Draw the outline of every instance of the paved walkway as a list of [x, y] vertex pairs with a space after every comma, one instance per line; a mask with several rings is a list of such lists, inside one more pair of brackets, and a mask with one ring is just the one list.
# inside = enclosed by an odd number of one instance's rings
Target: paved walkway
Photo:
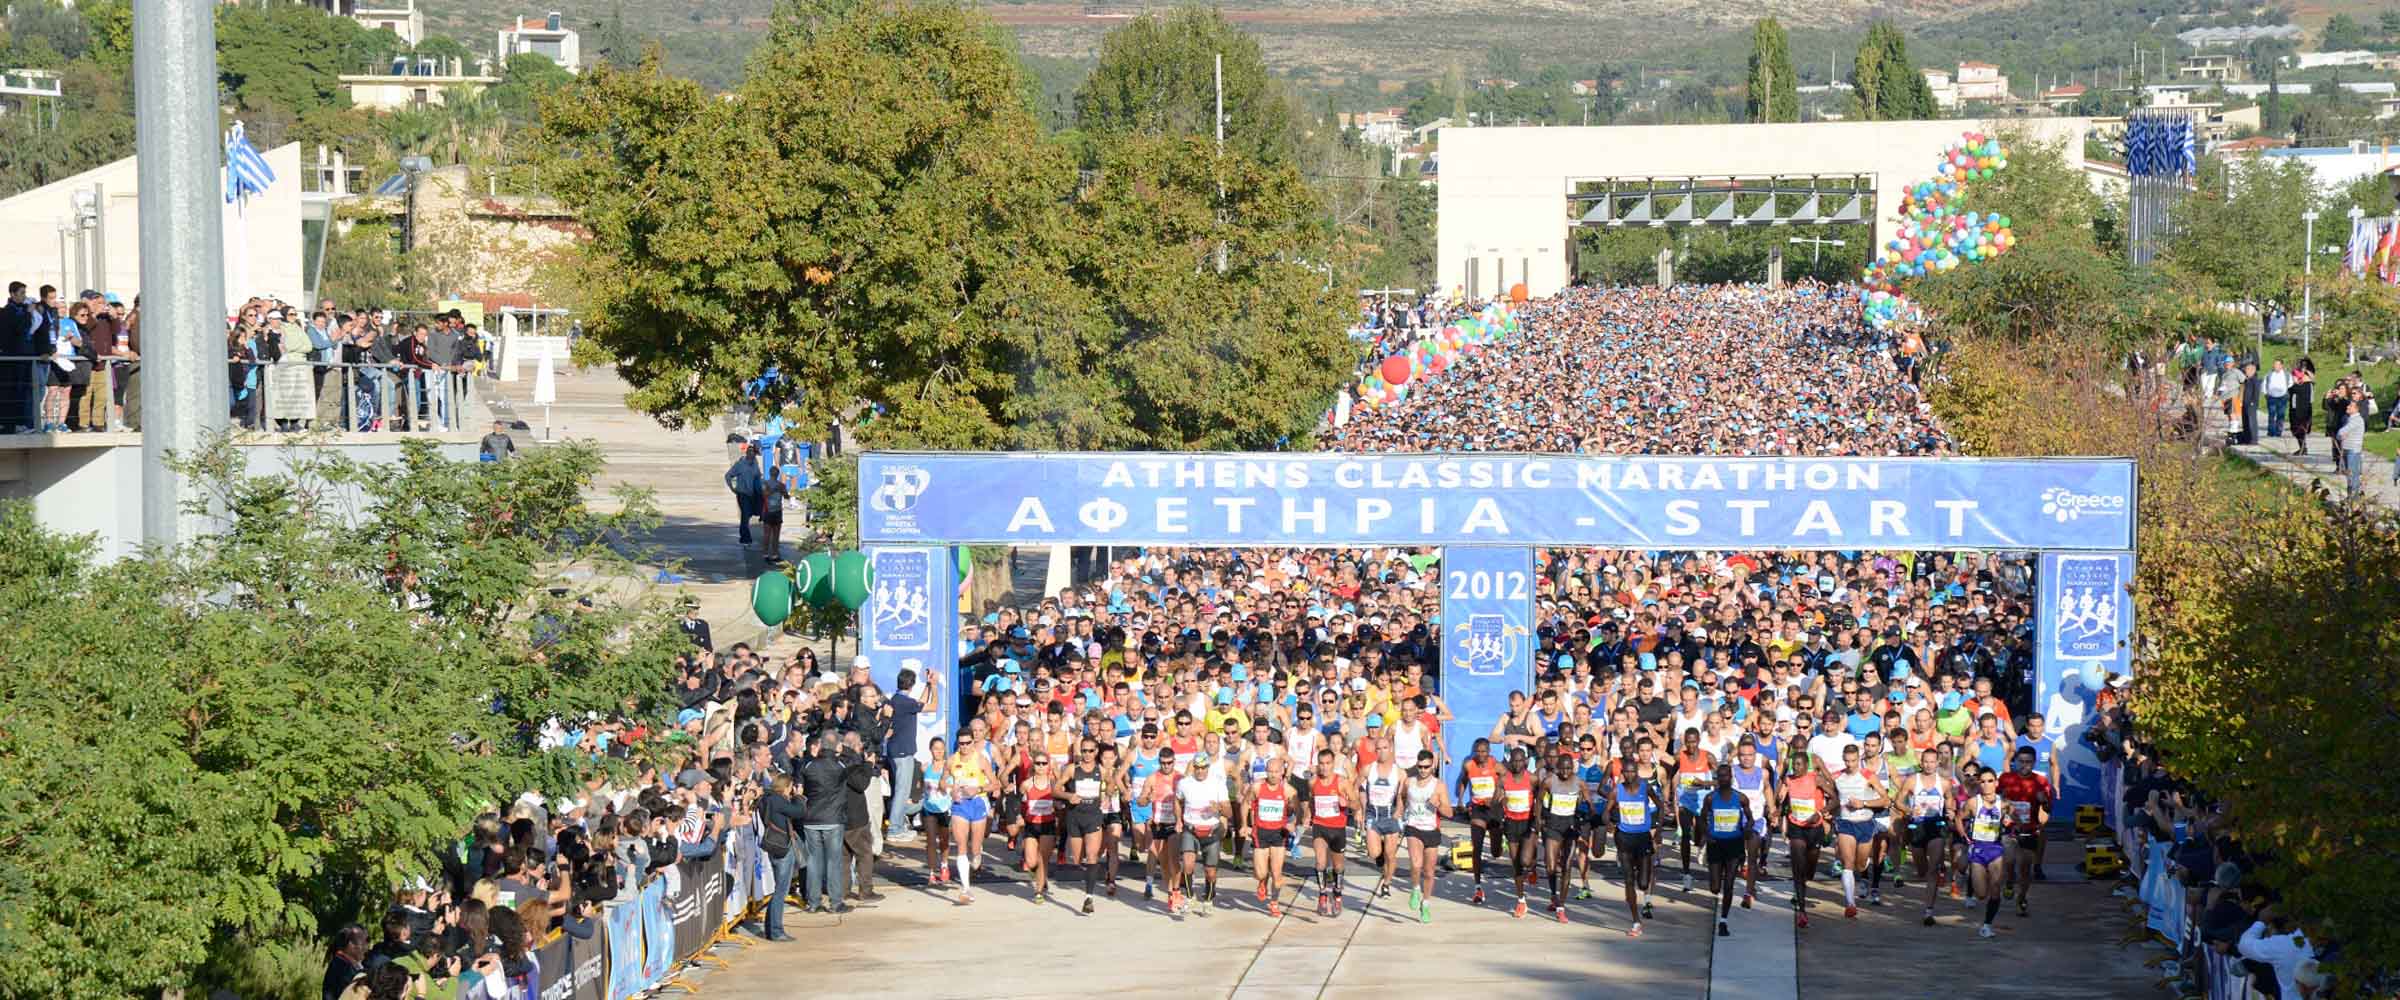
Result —
[[[2297, 455], [2295, 442], [2288, 435], [2261, 439], [2261, 444], [2233, 446], [2232, 451], [2299, 484], [2321, 481], [2331, 494], [2338, 498], [2347, 491], [2346, 476], [2334, 469], [2328, 441], [2320, 436], [2312, 436], [2309, 454]], [[2388, 508], [2400, 510], [2400, 486], [2393, 482], [2393, 460], [2370, 454], [2366, 456], [2362, 484], [2368, 497]]]

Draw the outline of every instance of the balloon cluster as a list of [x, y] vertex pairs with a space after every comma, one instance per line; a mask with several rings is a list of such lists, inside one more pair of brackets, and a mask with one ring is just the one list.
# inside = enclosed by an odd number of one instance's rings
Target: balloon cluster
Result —
[[873, 577], [871, 566], [862, 551], [812, 552], [781, 570], [769, 570], [753, 582], [752, 608], [763, 625], [779, 626], [801, 602], [823, 608], [838, 604], [852, 612], [862, 608], [870, 596]]
[[1411, 387], [1441, 373], [1460, 360], [1518, 330], [1518, 318], [1510, 307], [1496, 302], [1486, 306], [1477, 316], [1461, 318], [1422, 338], [1405, 351], [1389, 355], [1374, 364], [1356, 388], [1355, 397], [1363, 404], [1393, 404], [1405, 399]]
[[1943, 152], [1934, 177], [1902, 190], [1897, 231], [1862, 276], [1869, 290], [1863, 304], [1864, 319], [1876, 329], [1921, 321], [1921, 314], [1900, 290], [1903, 281], [1996, 257], [2016, 245], [2008, 216], [1977, 211], [1968, 206], [1971, 183], [1988, 180], [2007, 165], [2007, 153], [1997, 138], [1970, 131]]

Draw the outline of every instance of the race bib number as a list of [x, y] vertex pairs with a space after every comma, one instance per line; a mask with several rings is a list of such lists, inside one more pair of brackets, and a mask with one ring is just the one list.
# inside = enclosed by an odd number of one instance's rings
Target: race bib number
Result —
[[1814, 820], [1819, 810], [1814, 802], [1800, 800], [1795, 800], [1790, 805], [1790, 817], [1792, 821], [1805, 824]]
[[1738, 831], [1742, 812], [1737, 808], [1714, 808], [1711, 812], [1711, 822], [1713, 833], [1728, 834]]
[[1508, 812], [1526, 812], [1530, 810], [1531, 804], [1531, 789], [1508, 789], [1505, 795], [1505, 805]]
[[1267, 800], [1263, 799], [1258, 802], [1258, 817], [1263, 822], [1272, 823], [1281, 821], [1284, 816], [1285, 803], [1282, 799]]
[[1043, 818], [1052, 815], [1055, 803], [1053, 799], [1044, 798], [1030, 800], [1026, 803], [1028, 814], [1036, 818]]
[[1075, 784], [1075, 793], [1079, 799], [1086, 800], [1096, 799], [1100, 793], [1101, 783], [1094, 779], [1079, 779]]
[[1647, 819], [1647, 801], [1628, 801], [1619, 803], [1619, 813], [1621, 824], [1637, 826], [1644, 824]]
[[1339, 817], [1342, 813], [1342, 806], [1340, 797], [1336, 795], [1315, 795], [1313, 799], [1314, 815], [1320, 818], [1330, 818]]
[[1678, 772], [1676, 780], [1679, 788], [1685, 791], [1690, 791], [1700, 786], [1704, 779], [1702, 775], [1694, 772]]
[[1565, 817], [1574, 815], [1576, 811], [1576, 800], [1570, 796], [1553, 795], [1550, 801], [1550, 811], [1553, 815]]
[[1473, 798], [1479, 801], [1491, 799], [1495, 789], [1495, 780], [1489, 776], [1469, 776], [1469, 787]]
[[1999, 839], [2001, 831], [2001, 825], [1998, 818], [1986, 815], [1977, 817], [1972, 826], [1972, 833], [1975, 840], [1986, 842], [1991, 842]]

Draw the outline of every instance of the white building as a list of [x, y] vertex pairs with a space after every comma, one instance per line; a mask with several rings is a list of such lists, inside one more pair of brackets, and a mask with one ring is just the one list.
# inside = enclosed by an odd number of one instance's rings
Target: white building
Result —
[[1958, 89], [1953, 82], [1952, 74], [1938, 69], [1924, 68], [1921, 72], [1935, 100], [1937, 107], [1944, 109], [1956, 108], [1960, 98]]
[[1405, 146], [1410, 134], [1404, 120], [1404, 109], [1391, 108], [1380, 111], [1356, 112], [1344, 112], [1337, 115], [1341, 127], [1356, 130], [1361, 142], [1397, 150]]
[[59, 100], [63, 95], [63, 86], [59, 73], [49, 70], [17, 68], [0, 73], [0, 114], [36, 113], [36, 122], [55, 122], [59, 109]]
[[[142, 265], [138, 221], [140, 193], [136, 158], [129, 156], [0, 201], [0, 273], [33, 286], [58, 285], [68, 296], [87, 288], [131, 296], [141, 288]], [[261, 151], [276, 179], [265, 193], [224, 208], [227, 301], [237, 303], [253, 295], [268, 294], [293, 302], [306, 301], [311, 288], [303, 263], [302, 159], [297, 142]]]
[[498, 62], [504, 65], [510, 57], [520, 54], [536, 54], [544, 56], [571, 72], [579, 72], [581, 63], [579, 35], [564, 26], [562, 14], [552, 10], [544, 18], [518, 18], [511, 27], [498, 32]]
[[2354, 141], [2345, 146], [2325, 147], [2274, 148], [2258, 150], [2256, 156], [2297, 161], [2310, 169], [2317, 188], [2328, 193], [2335, 192], [2363, 176], [2382, 173], [2400, 161], [2394, 150], [2362, 141]]
[[412, 47], [422, 42], [426, 36], [424, 16], [413, 0], [360, 0], [350, 10], [349, 17], [371, 30], [382, 29], [391, 31]]
[[445, 104], [449, 93], [455, 89], [476, 93], [501, 81], [479, 67], [472, 73], [457, 59], [446, 63], [428, 58], [411, 60], [404, 57], [394, 59], [389, 73], [340, 75], [337, 80], [347, 90], [353, 106], [386, 111]]
[[2344, 50], [2331, 52], [2301, 53], [2288, 57], [2288, 64], [2294, 68], [2303, 70], [2324, 67], [2374, 66], [2377, 60], [2377, 53], [2367, 50]]
[[2008, 79], [1996, 65], [1972, 61], [1958, 63], [1955, 79], [1956, 98], [1961, 101], [2003, 101], [2011, 98]]

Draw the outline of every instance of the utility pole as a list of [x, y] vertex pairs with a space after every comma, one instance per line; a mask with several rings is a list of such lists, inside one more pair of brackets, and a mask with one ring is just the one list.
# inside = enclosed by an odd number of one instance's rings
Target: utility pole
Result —
[[[1222, 53], [1216, 53], [1214, 61], [1215, 105], [1214, 119], [1216, 152], [1218, 160], [1217, 171], [1219, 179], [1217, 185], [1219, 220], [1223, 224], [1223, 212], [1224, 190], [1222, 180], [1222, 162], [1224, 154], [1224, 125], [1222, 63]], [[1221, 238], [1216, 248], [1215, 261], [1216, 270], [1221, 276], [1227, 269], [1227, 247]]]
[[143, 538], [152, 545], [176, 545], [208, 531], [208, 520], [185, 509], [201, 498], [196, 482], [168, 467], [169, 456], [194, 457], [206, 441], [229, 426], [223, 331], [226, 316], [221, 164], [213, 19], [217, 0], [136, 0], [133, 21], [142, 288], [145, 296], [143, 426], [144, 469], [142, 482]]

